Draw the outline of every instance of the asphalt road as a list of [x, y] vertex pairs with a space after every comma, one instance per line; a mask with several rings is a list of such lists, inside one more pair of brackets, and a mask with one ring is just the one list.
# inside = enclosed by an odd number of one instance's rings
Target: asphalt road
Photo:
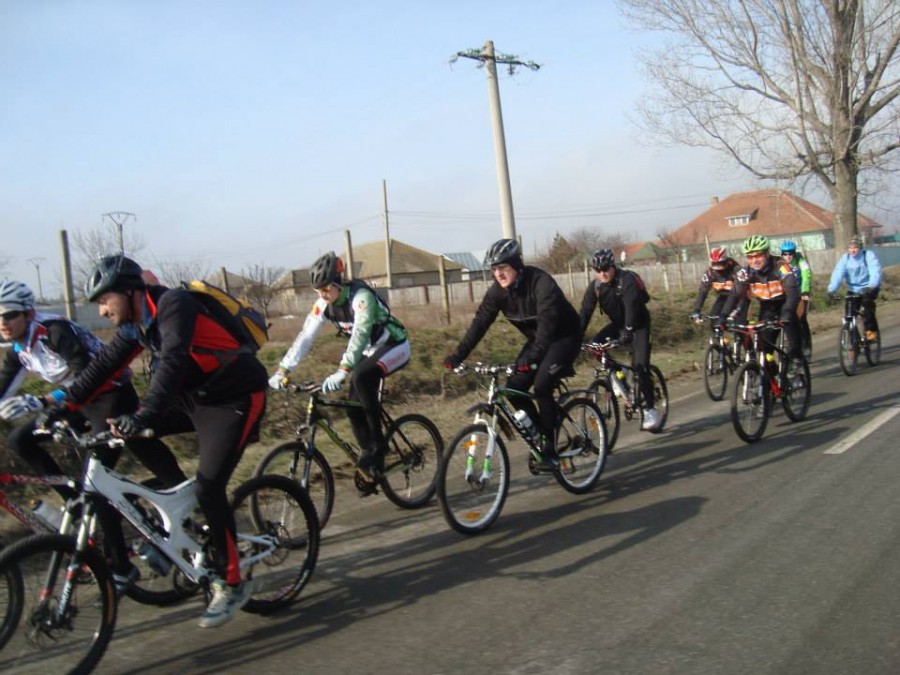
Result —
[[[900, 476], [899, 327], [884, 328], [883, 364], [847, 379], [839, 370], [834, 355], [835, 335], [816, 336], [812, 406], [807, 420], [791, 424], [778, 406], [763, 440], [751, 446], [739, 440], [731, 427], [727, 402], [711, 403], [696, 378], [675, 382], [667, 432], [656, 436], [638, 432], [636, 421], [626, 431], [595, 492], [580, 497], [567, 494], [550, 478], [529, 476], [521, 446], [512, 445], [514, 486], [499, 521], [485, 534], [468, 538], [448, 529], [436, 505], [410, 512], [397, 509], [381, 496], [359, 499], [350, 485], [339, 486], [335, 513], [324, 533], [318, 568], [300, 603], [270, 618], [244, 614], [218, 630], [195, 628], [202, 608], [197, 600], [171, 609], [146, 608], [127, 600], [121, 605], [117, 633], [97, 673], [390, 673], [394, 674], [507, 673], [710, 673], [900, 673]], [[35, 672], [51, 672], [49, 664], [38, 664]]]

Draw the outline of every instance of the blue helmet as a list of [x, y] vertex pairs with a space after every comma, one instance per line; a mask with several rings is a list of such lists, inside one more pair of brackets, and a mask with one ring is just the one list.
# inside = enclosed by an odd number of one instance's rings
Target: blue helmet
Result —
[[782, 254], [789, 253], [796, 253], [797, 247], [796, 243], [792, 241], [784, 241], [781, 245], [780, 250]]

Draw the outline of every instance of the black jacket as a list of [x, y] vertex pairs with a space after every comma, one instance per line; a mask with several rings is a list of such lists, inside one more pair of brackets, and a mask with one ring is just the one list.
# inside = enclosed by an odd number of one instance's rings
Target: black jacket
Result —
[[560, 339], [578, 335], [579, 327], [578, 315], [551, 275], [536, 267], [523, 266], [513, 286], [504, 290], [496, 280], [486, 293], [469, 328], [455, 351], [456, 358], [464, 360], [480, 341], [500, 313], [528, 339], [520, 355], [536, 363], [540, 362], [551, 344]]
[[650, 327], [650, 315], [646, 305], [646, 290], [636, 274], [631, 271], [617, 268], [615, 276], [611, 283], [602, 283], [595, 279], [587, 288], [583, 297], [580, 314], [580, 322], [582, 335], [586, 329], [598, 304], [602, 312], [608, 316], [612, 325], [619, 329], [627, 327], [636, 330]]
[[112, 340], [95, 358], [68, 389], [70, 398], [79, 402], [112, 372], [129, 362], [145, 348], [151, 352], [151, 384], [141, 403], [140, 412], [149, 418], [159, 417], [180, 395], [193, 394], [197, 403], [223, 403], [267, 388], [267, 371], [251, 352], [240, 350], [240, 344], [233, 335], [213, 318], [209, 310], [188, 291], [151, 285], [145, 292], [144, 313], [139, 325], [132, 323], [121, 326]]

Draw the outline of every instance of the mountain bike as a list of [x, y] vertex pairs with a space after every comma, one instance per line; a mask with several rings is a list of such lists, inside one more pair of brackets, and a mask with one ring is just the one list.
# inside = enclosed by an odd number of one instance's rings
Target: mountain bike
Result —
[[808, 363], [804, 357], [794, 358], [777, 343], [767, 343], [762, 336], [766, 329], [781, 329], [781, 324], [775, 320], [751, 324], [737, 324], [733, 327], [741, 334], [748, 336], [752, 344], [752, 350], [748, 350], [749, 357], [738, 369], [734, 377], [735, 384], [731, 394], [731, 417], [734, 428], [738, 436], [747, 443], [756, 442], [762, 437], [771, 414], [772, 399], [780, 399], [786, 415], [791, 421], [800, 421], [806, 417], [811, 399], [811, 381]]
[[[297, 439], [275, 447], [262, 458], [254, 474], [283, 474], [297, 480], [308, 492], [317, 510], [321, 528], [328, 522], [333, 508], [335, 486], [332, 468], [316, 444], [316, 431], [321, 430], [342, 450], [356, 468], [361, 451], [339, 435], [324, 412], [327, 408], [347, 410], [362, 405], [357, 401], [324, 398], [318, 383], [306, 382], [298, 385], [288, 385], [285, 390], [287, 398], [303, 391], [307, 396], [306, 419], [294, 429]], [[435, 424], [423, 414], [411, 413], [393, 419], [383, 406], [381, 412], [387, 447], [384, 469], [375, 479], [387, 498], [399, 507], [410, 509], [425, 506], [435, 494], [437, 475], [443, 449], [443, 440]], [[361, 494], [371, 493], [374, 485], [369, 478], [356, 471], [354, 481]]]
[[[470, 373], [483, 377], [487, 387], [484, 400], [469, 408], [466, 413], [474, 414], [473, 422], [460, 430], [444, 453], [438, 477], [438, 497], [445, 520], [455, 530], [464, 534], [475, 534], [486, 530], [500, 515], [509, 490], [510, 476], [509, 456], [503, 437], [512, 441], [518, 434], [529, 450], [528, 467], [533, 476], [540, 474], [535, 464], [543, 459], [539, 446], [540, 440], [516, 414], [512, 401], [521, 397], [535, 398], [528, 393], [500, 386], [499, 379], [502, 375], [511, 376], [515, 371], [515, 364], [494, 365], [477, 363], [473, 365], [462, 364], [453, 371], [459, 375]], [[607, 433], [603, 415], [592, 401], [583, 397], [570, 397], [561, 403], [561, 419], [555, 432], [559, 466], [552, 474], [562, 487], [573, 494], [584, 494], [593, 488], [603, 471], [607, 455]]]
[[[207, 589], [213, 575], [208, 528], [198, 518], [193, 478], [167, 490], [152, 490], [102, 465], [95, 451], [103, 447], [121, 447], [125, 442], [107, 432], [80, 434], [63, 422], [54, 423], [54, 433], [69, 435], [77, 446], [88, 453], [82, 477], [77, 483], [80, 496], [68, 502], [63, 525], [79, 516], [74, 536], [60, 533], [31, 535], [0, 551], [0, 576], [14, 569], [20, 573], [13, 591], [12, 608], [0, 630], [0, 671], [27, 667], [49, 672], [62, 668], [74, 673], [89, 673], [102, 657], [113, 634], [118, 610], [110, 568], [99, 550], [90, 543], [98, 504], [105, 499], [140, 532], [165, 564], [176, 566], [191, 582]], [[283, 476], [261, 476], [239, 485], [231, 501], [237, 527], [237, 546], [243, 580], [251, 585], [251, 596], [244, 610], [256, 613], [269, 613], [295, 600], [312, 575], [318, 555], [319, 529], [314, 507], [300, 485]]]
[[726, 390], [729, 377], [733, 375], [744, 358], [743, 340], [736, 334], [733, 328], [722, 327], [719, 323], [721, 317], [715, 316], [706, 316], [702, 318], [711, 324], [712, 330], [704, 358], [704, 385], [707, 393], [711, 400], [718, 401], [723, 400]]
[[[620, 346], [618, 341], [612, 340], [603, 343], [587, 343], [582, 346], [582, 350], [595, 358], [597, 362], [594, 367], [594, 378], [586, 390], [574, 393], [589, 396], [599, 409], [607, 422], [609, 433], [609, 451], [612, 451], [618, 438], [620, 429], [620, 414], [624, 414], [626, 420], [638, 419], [639, 424], [643, 424], [644, 404], [636, 370], [629, 365], [615, 359], [610, 351]], [[658, 433], [663, 430], [667, 419], [669, 407], [667, 385], [664, 376], [656, 366], [651, 364], [648, 368], [655, 399], [654, 406], [660, 415], [658, 427], [651, 432]]]
[[881, 343], [880, 330], [875, 341], [870, 341], [865, 338], [864, 321], [864, 310], [862, 305], [863, 295], [851, 292], [847, 292], [844, 298], [844, 314], [840, 331], [838, 348], [840, 365], [845, 375], [852, 376], [856, 373], [859, 355], [862, 350], [870, 366], [879, 365], [881, 353]]

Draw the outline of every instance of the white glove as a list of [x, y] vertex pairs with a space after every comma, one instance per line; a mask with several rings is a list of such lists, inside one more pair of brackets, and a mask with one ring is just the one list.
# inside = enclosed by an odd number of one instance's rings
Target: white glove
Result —
[[274, 390], [280, 390], [288, 383], [288, 373], [281, 370], [279, 370], [271, 376], [268, 381], [270, 388]]
[[341, 389], [343, 381], [346, 379], [348, 372], [340, 369], [325, 379], [322, 385], [322, 391], [325, 393], [335, 392]]
[[45, 407], [43, 401], [39, 398], [30, 394], [26, 394], [8, 398], [0, 403], [0, 418], [8, 421], [12, 421], [41, 410]]

